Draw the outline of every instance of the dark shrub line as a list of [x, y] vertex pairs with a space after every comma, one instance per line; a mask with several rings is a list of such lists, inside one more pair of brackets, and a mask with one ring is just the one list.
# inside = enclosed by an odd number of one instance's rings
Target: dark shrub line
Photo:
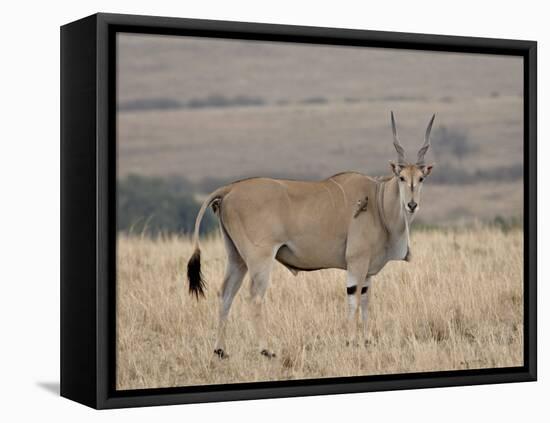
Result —
[[153, 98], [129, 100], [118, 104], [117, 110], [121, 112], [138, 111], [169, 110], [186, 108], [191, 109], [214, 108], [241, 107], [262, 106], [266, 103], [259, 97], [240, 96], [232, 97], [227, 97], [219, 95], [212, 95], [205, 98], [194, 98], [186, 102], [168, 98]]

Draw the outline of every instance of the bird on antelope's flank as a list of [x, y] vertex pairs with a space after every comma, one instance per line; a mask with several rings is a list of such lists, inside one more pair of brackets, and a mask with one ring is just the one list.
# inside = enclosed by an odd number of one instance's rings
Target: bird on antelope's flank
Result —
[[262, 307], [274, 262], [278, 261], [293, 273], [331, 268], [347, 269], [346, 286], [349, 326], [356, 320], [360, 304], [363, 329], [366, 336], [368, 290], [372, 278], [391, 260], [406, 260], [410, 259], [409, 244], [409, 227], [420, 208], [420, 191], [426, 178], [432, 172], [433, 164], [426, 164], [425, 155], [430, 146], [430, 134], [435, 115], [430, 120], [415, 163], [406, 160], [405, 152], [399, 140], [393, 111], [391, 119], [394, 146], [397, 152], [397, 162], [390, 161], [391, 174], [385, 177], [373, 178], [357, 172], [343, 172], [317, 182], [265, 178], [259, 177], [238, 181], [217, 189], [204, 201], [196, 218], [193, 241], [194, 250], [187, 267], [190, 293], [198, 298], [204, 296], [205, 284], [201, 274], [201, 253], [199, 243], [199, 226], [207, 208], [211, 206], [218, 217], [221, 232], [227, 254], [226, 270], [220, 294], [218, 335], [214, 352], [221, 358], [227, 357], [225, 342], [225, 329], [229, 310], [247, 272], [251, 279], [250, 289], [254, 313], [253, 318], [261, 355], [268, 357], [276, 356], [268, 347]]

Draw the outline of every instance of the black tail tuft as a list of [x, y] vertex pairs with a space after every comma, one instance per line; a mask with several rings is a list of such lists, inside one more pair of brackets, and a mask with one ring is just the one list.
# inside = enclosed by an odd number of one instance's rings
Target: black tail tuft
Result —
[[187, 274], [189, 282], [189, 293], [199, 299], [199, 295], [204, 297], [204, 293], [206, 286], [201, 274], [200, 251], [199, 249], [196, 249], [189, 261], [187, 267]]

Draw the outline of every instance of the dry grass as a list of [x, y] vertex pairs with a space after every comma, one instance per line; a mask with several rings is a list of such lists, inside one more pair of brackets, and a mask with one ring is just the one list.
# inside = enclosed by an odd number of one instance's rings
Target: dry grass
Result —
[[214, 360], [213, 350], [216, 331], [217, 298], [225, 263], [224, 247], [218, 237], [202, 241], [203, 271], [209, 284], [206, 299], [199, 302], [188, 296], [184, 270], [186, 261], [191, 252], [191, 243], [185, 238], [155, 239], [119, 236], [118, 245], [117, 316], [117, 389], [128, 389], [258, 381], [514, 366], [523, 365], [523, 233], [518, 230], [507, 233], [494, 229], [480, 227], [473, 230], [415, 232], [412, 238], [413, 262], [391, 262], [374, 280], [369, 302], [369, 346], [347, 346], [345, 342], [346, 310], [344, 272], [336, 270], [302, 273], [294, 277], [280, 265], [276, 266], [266, 300], [267, 324], [271, 346], [279, 355], [275, 360], [267, 360], [257, 352], [248, 303], [248, 282], [243, 285], [232, 308], [228, 328], [228, 360]]

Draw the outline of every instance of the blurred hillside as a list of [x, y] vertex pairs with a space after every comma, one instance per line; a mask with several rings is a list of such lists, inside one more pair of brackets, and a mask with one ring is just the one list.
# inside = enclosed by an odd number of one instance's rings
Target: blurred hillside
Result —
[[389, 161], [395, 158], [389, 123], [389, 110], [395, 110], [401, 140], [413, 161], [431, 113], [438, 113], [428, 160], [435, 161], [436, 167], [423, 192], [421, 221], [440, 224], [520, 216], [523, 208], [523, 137], [522, 60], [510, 57], [423, 52], [155, 36], [119, 35], [118, 92], [118, 171], [121, 182], [130, 174], [170, 181], [184, 181], [175, 192], [197, 199], [218, 186], [241, 177], [260, 176], [320, 179], [345, 170], [353, 170], [372, 175], [387, 174]]

